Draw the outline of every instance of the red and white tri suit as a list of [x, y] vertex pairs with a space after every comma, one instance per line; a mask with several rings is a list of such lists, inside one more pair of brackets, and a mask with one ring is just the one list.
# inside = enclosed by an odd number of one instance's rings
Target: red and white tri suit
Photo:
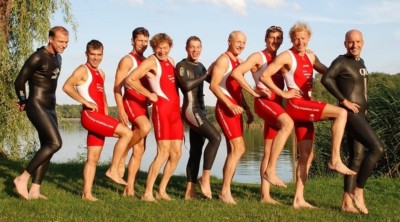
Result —
[[104, 91], [104, 80], [99, 70], [91, 68], [89, 64], [85, 64], [87, 71], [88, 77], [85, 83], [76, 87], [80, 95], [88, 101], [94, 103], [98, 106], [98, 111], [94, 112], [84, 106], [81, 112], [81, 123], [84, 128], [88, 130], [87, 141], [87, 146], [103, 146], [104, 142], [105, 136], [112, 137], [119, 123], [117, 120], [105, 114]]

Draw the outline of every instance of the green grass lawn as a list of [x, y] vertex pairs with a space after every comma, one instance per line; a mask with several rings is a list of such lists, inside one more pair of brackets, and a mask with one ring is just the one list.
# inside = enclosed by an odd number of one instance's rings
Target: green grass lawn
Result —
[[[95, 180], [94, 193], [101, 201], [95, 202], [89, 202], [80, 200], [82, 185], [82, 163], [51, 164], [42, 186], [42, 193], [50, 198], [46, 200], [23, 201], [16, 193], [12, 181], [15, 176], [22, 172], [26, 163], [1, 160], [0, 165], [0, 221], [230, 221], [300, 221], [304, 222], [309, 221], [400, 221], [400, 179], [376, 178], [370, 179], [365, 190], [369, 215], [342, 213], [340, 209], [343, 182], [340, 176], [326, 178], [310, 179], [306, 187], [306, 199], [312, 204], [317, 205], [319, 209], [308, 209], [294, 210], [291, 204], [294, 193], [293, 183], [288, 184], [288, 189], [272, 188], [272, 196], [283, 204], [279, 205], [268, 205], [259, 203], [259, 184], [250, 184], [234, 183], [232, 188], [233, 194], [239, 204], [234, 206], [224, 204], [215, 197], [220, 190], [221, 180], [213, 178], [212, 185], [214, 200], [206, 200], [202, 199], [187, 201], [183, 200], [186, 183], [185, 176], [173, 176], [168, 187], [168, 192], [175, 200], [168, 202], [147, 203], [134, 198], [122, 197], [123, 187], [113, 183], [104, 176], [107, 166], [99, 166]], [[143, 193], [146, 176], [145, 172], [139, 174], [136, 189], [139, 195]]]

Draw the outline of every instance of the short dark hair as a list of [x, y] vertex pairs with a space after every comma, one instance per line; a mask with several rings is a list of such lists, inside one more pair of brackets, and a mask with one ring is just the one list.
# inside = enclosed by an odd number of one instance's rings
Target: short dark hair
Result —
[[87, 44], [86, 48], [86, 52], [89, 52], [90, 49], [104, 49], [103, 44], [99, 41], [94, 39], [90, 41]]
[[134, 29], [132, 33], [132, 39], [134, 39], [140, 34], [145, 35], [143, 36], [149, 37], [149, 33], [147, 29], [143, 27], [138, 27]]
[[186, 43], [186, 47], [188, 47], [191, 41], [200, 41], [198, 42], [202, 43], [199, 37], [195, 36], [191, 36], [187, 39]]

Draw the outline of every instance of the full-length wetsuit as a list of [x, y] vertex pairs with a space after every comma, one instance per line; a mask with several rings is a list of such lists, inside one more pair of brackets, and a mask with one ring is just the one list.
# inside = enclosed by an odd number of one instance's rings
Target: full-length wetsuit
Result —
[[348, 111], [348, 117], [346, 127], [346, 131], [349, 155], [350, 157], [349, 168], [358, 174], [354, 176], [345, 176], [344, 188], [345, 192], [352, 192], [356, 186], [363, 189], [367, 180], [376, 164], [383, 154], [384, 150], [383, 145], [377, 135], [367, 121], [365, 117], [367, 106], [367, 90], [368, 72], [362, 59], [357, 59], [351, 55], [341, 55], [335, 59], [323, 77], [321, 81], [328, 91], [333, 95], [341, 102], [346, 99], [351, 102], [358, 104], [360, 106], [358, 114], [353, 112], [340, 103], [340, 106], [344, 108]]
[[190, 127], [189, 135], [190, 139], [190, 154], [186, 170], [187, 176], [187, 181], [190, 182], [196, 183], [197, 179], [202, 152], [202, 150], [206, 137], [209, 141], [204, 150], [204, 157], [203, 170], [211, 170], [213, 164], [218, 150], [221, 139], [220, 134], [213, 125], [206, 117], [203, 90], [203, 82], [209, 77], [206, 73], [207, 71], [203, 64], [190, 62], [186, 59], [184, 59], [178, 63], [175, 68], [179, 86], [184, 96], [184, 99], [182, 107], [182, 115], [183, 119]]
[[[38, 132], [40, 143], [40, 148], [26, 167], [26, 171], [32, 176], [32, 183], [40, 185], [47, 170], [52, 156], [56, 152], [62, 147], [62, 140], [58, 128], [58, 122], [55, 109], [56, 102], [55, 93], [57, 86], [57, 82], [60, 72], [62, 60], [60, 54], [51, 54], [42, 46], [27, 59], [14, 83], [16, 92], [19, 100], [21, 104], [25, 104], [25, 109], [28, 117]], [[25, 84], [27, 81], [29, 85], [29, 97], [26, 99], [26, 89]]]

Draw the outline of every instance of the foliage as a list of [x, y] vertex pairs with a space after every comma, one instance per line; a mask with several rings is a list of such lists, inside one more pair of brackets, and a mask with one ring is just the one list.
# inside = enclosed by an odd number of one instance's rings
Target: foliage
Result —
[[[400, 177], [400, 171], [400, 91], [397, 86], [400, 81], [400, 74], [395, 75], [391, 75], [380, 73], [372, 73], [369, 75], [368, 100], [368, 111], [367, 118], [371, 125], [379, 136], [383, 143], [385, 148], [385, 153], [383, 157], [378, 163], [378, 165], [375, 169], [374, 174], [385, 174], [392, 177]], [[315, 124], [316, 132], [316, 139], [314, 143], [315, 151], [315, 160], [311, 170], [311, 175], [324, 175], [329, 174], [326, 164], [330, 157], [330, 129], [331, 123], [324, 121]], [[315, 77], [313, 97], [317, 100], [327, 101], [332, 104], [338, 103], [324, 88], [320, 82], [320, 76]], [[346, 139], [344, 138], [342, 147], [342, 159], [347, 161]]]
[[[0, 35], [0, 89], [1, 93], [0, 98], [0, 121], [2, 125], [0, 132], [0, 152], [11, 158], [19, 158], [22, 153], [26, 153], [30, 149], [34, 148], [36, 141], [35, 133], [31, 125], [23, 113], [18, 112], [15, 105], [16, 100], [14, 86], [13, 82], [19, 71], [24, 61], [33, 51], [34, 44], [43, 44], [47, 39], [49, 30], [51, 25], [50, 22], [53, 14], [60, 10], [63, 12], [65, 22], [71, 25], [76, 31], [76, 24], [70, 10], [70, 4], [68, 0], [5, 0], [0, 2], [0, 12], [2, 12], [0, 19], [1, 34]], [[29, 147], [21, 151], [18, 147], [22, 146]]]
[[[260, 204], [260, 184], [252, 184], [232, 183], [232, 194], [236, 199], [238, 204], [234, 206], [225, 204], [218, 200], [217, 195], [220, 191], [222, 183], [220, 179], [212, 178], [211, 185], [214, 196], [212, 200], [201, 199], [188, 201], [183, 201], [187, 179], [183, 176], [173, 176], [168, 185], [167, 192], [176, 200], [153, 203], [143, 202], [137, 198], [123, 197], [122, 193], [124, 188], [113, 183], [104, 176], [108, 166], [104, 165], [98, 166], [93, 189], [94, 195], [101, 200], [96, 202], [81, 201], [83, 162], [74, 162], [59, 164], [51, 164], [48, 172], [41, 188], [42, 193], [47, 196], [50, 200], [24, 201], [14, 192], [12, 184], [8, 179], [16, 176], [26, 164], [21, 162], [8, 161], [0, 165], [0, 221], [230, 221], [322, 221], [398, 221], [400, 198], [398, 190], [398, 181], [384, 177], [371, 178], [365, 189], [367, 205], [371, 214], [367, 215], [345, 213], [340, 210], [342, 190], [342, 180], [341, 176], [317, 178], [308, 181], [305, 191], [305, 199], [320, 208], [311, 210], [311, 209], [296, 210], [291, 206], [294, 194], [294, 183], [289, 183], [287, 189], [271, 188], [271, 196], [283, 204], [277, 205]], [[137, 196], [143, 195], [147, 174], [139, 171], [136, 186]], [[200, 189], [196, 186], [197, 192], [200, 197]]]

